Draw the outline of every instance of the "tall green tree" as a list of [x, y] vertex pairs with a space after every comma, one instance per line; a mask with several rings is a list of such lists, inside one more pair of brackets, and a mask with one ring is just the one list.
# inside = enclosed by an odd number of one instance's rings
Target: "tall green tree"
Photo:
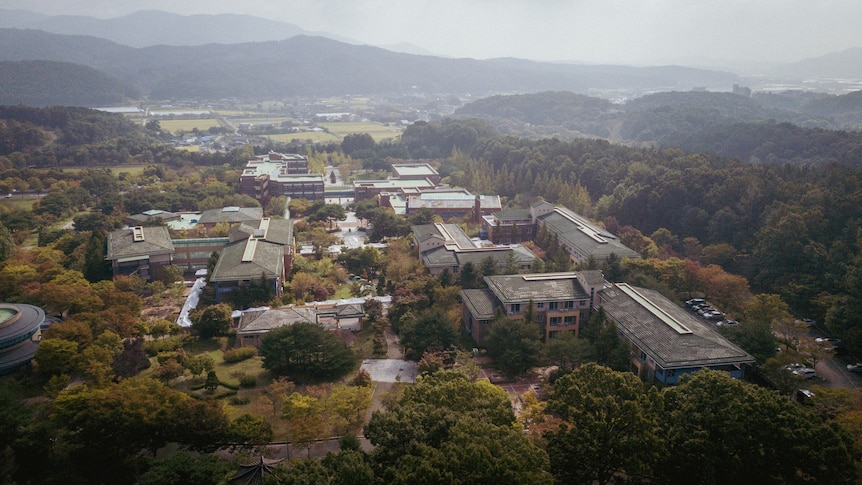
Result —
[[270, 331], [262, 339], [259, 353], [263, 359], [263, 366], [277, 375], [284, 375], [296, 382], [304, 382], [334, 379], [344, 376], [354, 368], [358, 361], [357, 357], [350, 347], [333, 333], [319, 325], [308, 323], [297, 323]]
[[558, 429], [545, 433], [552, 471], [559, 483], [591, 483], [608, 484], [613, 480], [637, 482], [651, 476], [653, 463], [662, 452], [659, 423], [662, 401], [657, 389], [649, 388], [633, 373], [621, 373], [593, 363], [582, 366], [555, 381], [547, 406], [547, 412], [563, 420]]
[[540, 362], [542, 347], [538, 328], [535, 322], [501, 317], [495, 319], [489, 329], [485, 341], [489, 357], [493, 358], [496, 366], [508, 376], [515, 376], [523, 374], [530, 368], [536, 366]]
[[774, 483], [851, 483], [857, 475], [851, 451], [851, 438], [839, 428], [824, 421], [786, 398], [766, 389], [730, 378], [726, 373], [705, 370], [681, 377], [679, 385], [664, 391], [665, 411], [662, 425], [667, 447], [661, 463], [655, 469], [658, 482], [673, 484]]
[[193, 329], [198, 332], [201, 338], [211, 338], [222, 335], [228, 331], [232, 325], [233, 321], [231, 316], [232, 312], [231, 308], [225, 304], [209, 305], [202, 309], [198, 309], [191, 312], [190, 317]]
[[419, 313], [415, 318], [411, 318], [401, 322], [400, 331], [401, 343], [417, 358], [430, 349], [446, 349], [457, 342], [458, 334], [455, 324], [446, 313], [438, 310], [426, 310]]
[[515, 424], [514, 414], [505, 391], [486, 381], [474, 381], [465, 374], [455, 371], [440, 371], [428, 376], [419, 377], [415, 386], [407, 388], [396, 404], [383, 412], [375, 413], [363, 431], [375, 447], [370, 457], [379, 471], [377, 476], [387, 483], [496, 483], [511, 484], [526, 483], [549, 484], [554, 481], [548, 472], [547, 454], [532, 443]]

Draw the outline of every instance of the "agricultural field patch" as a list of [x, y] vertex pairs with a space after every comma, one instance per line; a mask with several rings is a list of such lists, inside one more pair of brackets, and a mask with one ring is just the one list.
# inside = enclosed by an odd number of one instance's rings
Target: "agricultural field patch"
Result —
[[264, 137], [278, 142], [289, 143], [293, 141], [300, 141], [311, 140], [312, 142], [319, 143], [340, 142], [341, 138], [332, 134], [324, 132], [298, 132], [294, 133], [262, 135]]
[[211, 127], [218, 127], [220, 126], [217, 120], [213, 118], [207, 118], [203, 119], [158, 119], [162, 130], [174, 133], [181, 131], [186, 132], [190, 132], [196, 128], [201, 131], [205, 131]]
[[387, 139], [394, 139], [400, 136], [402, 132], [401, 128], [397, 126], [392, 126], [380, 123], [372, 122], [329, 122], [327, 123], [320, 123], [319, 126], [327, 129], [331, 133], [341, 138], [349, 134], [360, 133], [369, 133], [377, 142]]

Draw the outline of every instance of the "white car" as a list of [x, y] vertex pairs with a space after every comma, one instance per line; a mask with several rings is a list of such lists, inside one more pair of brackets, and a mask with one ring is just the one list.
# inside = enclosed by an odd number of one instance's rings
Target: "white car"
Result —
[[818, 377], [815, 370], [810, 368], [801, 368], [793, 371], [792, 373], [797, 376], [801, 377], [805, 379], [812, 379]]

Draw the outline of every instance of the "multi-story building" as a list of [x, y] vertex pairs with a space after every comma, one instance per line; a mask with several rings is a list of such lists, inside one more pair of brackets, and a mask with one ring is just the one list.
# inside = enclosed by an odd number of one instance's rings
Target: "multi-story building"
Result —
[[427, 179], [401, 179], [392, 178], [384, 180], [355, 180], [352, 182], [354, 194], [354, 200], [359, 201], [375, 198], [382, 193], [394, 194], [417, 193], [422, 190], [432, 190], [436, 187], [435, 183]]
[[306, 157], [294, 154], [282, 154], [271, 152], [267, 155], [259, 156], [252, 160], [248, 161], [240, 177], [240, 193], [251, 196], [265, 204], [271, 197], [286, 196], [293, 198], [304, 198], [310, 200], [320, 200], [324, 198], [324, 175], [309, 173], [308, 162]]
[[130, 228], [113, 231], [108, 235], [106, 260], [111, 261], [114, 276], [137, 274], [147, 281], [153, 281], [164, 277], [164, 267], [171, 264], [175, 250], [167, 227], [163, 226], [134, 226]]
[[482, 236], [497, 244], [515, 244], [527, 241], [532, 241], [535, 237], [535, 223], [529, 209], [510, 209], [496, 212], [492, 214], [482, 216]]
[[42, 325], [46, 322], [46, 317], [43, 309], [32, 305], [17, 303], [13, 304], [7, 303], [0, 303], [0, 375], [11, 372], [18, 368], [27, 364], [32, 360], [36, 352], [41, 336]]
[[532, 313], [536, 325], [545, 339], [555, 338], [561, 332], [579, 333], [581, 323], [587, 320], [598, 303], [597, 294], [606, 283], [600, 271], [582, 271], [576, 272], [486, 276], [484, 280], [489, 289], [472, 289], [462, 290], [463, 314], [467, 331], [479, 345], [483, 345], [488, 331], [498, 313], [512, 319], [524, 319]]
[[426, 191], [406, 196], [406, 215], [412, 214], [421, 209], [428, 209], [444, 220], [469, 217], [478, 223], [483, 215], [496, 213], [502, 209], [500, 197], [496, 195], [474, 195], [465, 189], [440, 189]]
[[438, 172], [430, 165], [426, 163], [406, 163], [404, 164], [392, 164], [392, 178], [404, 180], [412, 179], [413, 180], [427, 180], [436, 185], [440, 184], [441, 178]]
[[656, 291], [632, 286], [622, 283], [616, 283], [598, 292], [600, 304], [609, 319], [615, 322], [620, 335], [630, 345], [631, 369], [647, 380], [653, 380], [667, 384], [676, 384], [681, 375], [692, 373], [704, 368], [728, 372], [733, 378], [743, 378], [746, 366], [755, 364], [755, 359], [736, 345], [726, 339], [706, 323]]

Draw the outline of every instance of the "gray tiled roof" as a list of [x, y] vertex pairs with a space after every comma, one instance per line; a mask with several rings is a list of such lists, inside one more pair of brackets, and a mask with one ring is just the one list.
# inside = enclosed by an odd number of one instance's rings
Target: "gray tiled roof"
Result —
[[586, 283], [586, 287], [594, 287], [599, 288], [603, 286], [606, 282], [602, 271], [598, 270], [584, 270], [580, 272], [582, 280]]
[[477, 319], [490, 319], [494, 317], [496, 309], [501, 306], [491, 290], [483, 289], [467, 289], [461, 291], [462, 300], [469, 310], [472, 315]]
[[424, 225], [415, 225], [411, 227], [411, 229], [415, 239], [420, 242], [421, 242], [431, 237], [442, 237], [435, 224], [428, 224]]
[[502, 248], [496, 247], [494, 248], [480, 249], [454, 252], [460, 267], [470, 261], [475, 265], [480, 265], [483, 261], [489, 257], [495, 261], [498, 266], [505, 266], [509, 254], [514, 255], [515, 260], [519, 266], [526, 265], [530, 265], [536, 257], [533, 253], [523, 247], [509, 248]]
[[609, 316], [617, 322], [618, 328], [623, 334], [651, 357], [664, 369], [685, 368], [755, 362], [754, 358], [722, 336], [701, 319], [697, 318], [656, 291], [622, 284], [618, 284], [605, 289], [600, 293], [601, 305]]
[[455, 251], [450, 250], [445, 247], [442, 246], [423, 252], [422, 255], [423, 264], [427, 267], [447, 266], [456, 267], [458, 264]]
[[561, 244], [577, 249], [578, 252], [586, 257], [592, 257], [598, 260], [604, 260], [613, 253], [622, 258], [638, 258], [639, 254], [621, 243], [617, 237], [606, 230], [597, 226], [583, 217], [563, 207], [556, 207], [554, 211], [539, 217], [547, 229], [557, 235]]
[[243, 333], [251, 333], [266, 332], [284, 326], [302, 322], [311, 323], [317, 323], [316, 312], [314, 308], [298, 307], [284, 307], [282, 308], [242, 313], [238, 327], [238, 332]]
[[530, 209], [508, 209], [496, 212], [492, 215], [503, 224], [512, 221], [524, 220], [528, 220], [532, 218]]
[[[271, 242], [285, 246], [293, 243], [293, 221], [284, 219], [268, 219], [268, 225], [263, 240]], [[256, 233], [262, 222], [260, 221], [245, 221], [229, 229], [228, 235], [232, 241], [246, 239]]]
[[462, 249], [471, 249], [476, 247], [458, 224], [451, 224], [433, 223], [435, 224], [420, 225], [412, 226], [412, 230], [417, 241], [421, 242], [431, 237], [436, 236], [442, 238], [447, 245], [453, 244]]
[[109, 234], [107, 246], [107, 260], [112, 260], [173, 253], [174, 249], [168, 228], [164, 226], [149, 226], [143, 228], [143, 240], [134, 242], [133, 229], [125, 229], [113, 231]]
[[532, 275], [502, 275], [486, 276], [484, 280], [492, 292], [504, 303], [528, 302], [532, 300], [571, 300], [586, 299], [590, 297], [577, 279], [578, 273], [574, 272], [566, 273], [548, 273]]
[[[278, 278], [282, 277], [283, 259], [283, 246], [262, 240], [241, 240], [227, 245], [221, 252], [217, 263], [210, 278], [213, 282], [229, 281], [258, 280], [263, 273], [268, 278]], [[248, 244], [257, 244], [250, 261], [242, 261]]]
[[245, 221], [259, 221], [263, 216], [263, 209], [260, 207], [249, 207], [243, 208], [228, 207], [220, 209], [214, 209], [203, 211], [199, 219], [199, 224], [215, 224], [220, 222], [237, 223]]

